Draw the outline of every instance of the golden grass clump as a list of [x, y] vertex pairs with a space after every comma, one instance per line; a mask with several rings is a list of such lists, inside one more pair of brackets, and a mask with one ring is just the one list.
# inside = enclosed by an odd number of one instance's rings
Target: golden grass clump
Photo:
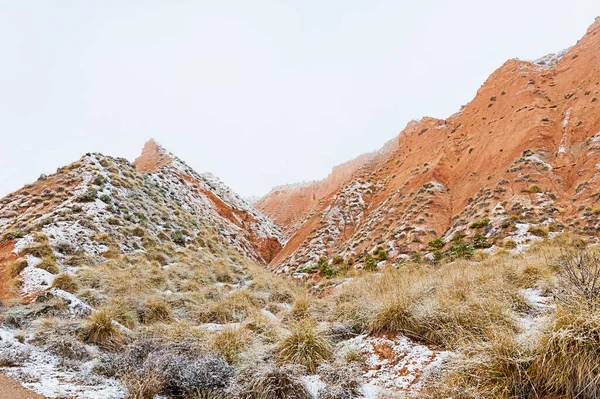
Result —
[[522, 348], [516, 340], [515, 335], [504, 330], [496, 330], [488, 336], [488, 340], [470, 344], [469, 347], [465, 347], [462, 354], [456, 354], [446, 361], [441, 378], [434, 380], [425, 390], [422, 397], [429, 398], [450, 398], [505, 399], [534, 397], [535, 390], [529, 375], [529, 368], [533, 358], [530, 352]]
[[23, 249], [21, 252], [22, 255], [31, 255], [40, 258], [47, 256], [53, 256], [53, 251], [49, 244], [46, 242], [44, 243], [34, 244]]
[[28, 263], [26, 259], [21, 258], [13, 261], [8, 265], [8, 271], [9, 277], [14, 278], [18, 276], [28, 265]]
[[53, 282], [52, 287], [60, 289], [70, 293], [75, 293], [80, 289], [80, 284], [71, 274], [67, 273], [62, 273], [55, 277]]
[[168, 302], [164, 299], [159, 297], [148, 297], [145, 301], [142, 307], [138, 313], [138, 317], [141, 322], [145, 324], [149, 324], [157, 322], [161, 322], [165, 323], [173, 320], [173, 316], [171, 307]]
[[600, 316], [597, 312], [586, 309], [582, 303], [582, 308], [578, 309], [570, 308], [561, 308], [557, 310], [556, 318], [552, 326], [545, 332], [537, 349], [536, 358], [533, 363], [531, 373], [536, 384], [541, 390], [550, 394], [566, 397], [582, 397], [591, 398], [600, 397]]
[[331, 359], [333, 355], [333, 348], [328, 340], [322, 332], [318, 330], [314, 322], [309, 319], [293, 324], [289, 335], [281, 340], [278, 344], [276, 350], [277, 355], [275, 360], [280, 364], [295, 364], [307, 367], [310, 372], [314, 373], [318, 365]]
[[132, 371], [123, 375], [122, 380], [128, 392], [127, 399], [154, 399], [159, 394], [163, 387], [164, 379], [160, 372], [153, 368], [149, 368], [141, 372], [136, 373]]
[[224, 359], [229, 363], [234, 363], [239, 360], [239, 356], [249, 344], [249, 337], [248, 333], [245, 329], [241, 328], [226, 327], [226, 328], [216, 334], [212, 345], [214, 350], [223, 356]]
[[118, 326], [113, 321], [108, 311], [103, 309], [94, 312], [90, 315], [85, 328], [85, 335], [84, 337], [86, 342], [105, 347], [119, 347], [122, 342], [122, 335]]
[[46, 257], [42, 258], [41, 262], [36, 265], [36, 268], [38, 268], [46, 271], [52, 274], [56, 274], [60, 273], [60, 267], [57, 265], [56, 260], [53, 256], [44, 256]]

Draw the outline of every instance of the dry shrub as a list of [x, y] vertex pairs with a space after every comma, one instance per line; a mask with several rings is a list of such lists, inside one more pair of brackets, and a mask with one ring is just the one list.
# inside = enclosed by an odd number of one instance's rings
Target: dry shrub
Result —
[[47, 256], [53, 256], [53, 251], [51, 247], [50, 247], [48, 243], [42, 243], [40, 244], [34, 244], [25, 248], [21, 251], [21, 255], [31, 255], [40, 258]]
[[276, 349], [277, 357], [276, 359], [279, 364], [295, 364], [304, 366], [314, 373], [318, 365], [331, 359], [333, 355], [333, 349], [330, 343], [322, 332], [318, 330], [314, 322], [310, 320], [305, 320], [292, 325], [290, 334], [279, 342]]
[[251, 292], [247, 290], [240, 290], [208, 303], [205, 302], [200, 304], [194, 313], [195, 318], [200, 322], [205, 323], [227, 323], [244, 321], [249, 315], [257, 311], [259, 307], [263, 305], [263, 302]]
[[487, 260], [478, 264], [461, 261], [439, 267], [431, 266], [407, 266], [397, 270], [386, 270], [380, 275], [367, 275], [344, 287], [334, 300], [333, 318], [344, 322], [360, 332], [366, 324], [370, 333], [404, 334], [414, 339], [451, 349], [455, 349], [466, 341], [485, 340], [489, 330], [499, 328], [515, 330], [512, 307], [519, 296], [519, 288], [512, 280], [519, 280], [505, 273], [505, 269], [514, 269], [512, 274], [522, 275], [515, 265], [501, 267]]
[[591, 311], [586, 308], [586, 303], [582, 302], [579, 307], [559, 307], [554, 323], [545, 331], [541, 340], [536, 349], [536, 358], [533, 364], [531, 373], [539, 391], [558, 396], [590, 398], [600, 397], [600, 315], [595, 311]]

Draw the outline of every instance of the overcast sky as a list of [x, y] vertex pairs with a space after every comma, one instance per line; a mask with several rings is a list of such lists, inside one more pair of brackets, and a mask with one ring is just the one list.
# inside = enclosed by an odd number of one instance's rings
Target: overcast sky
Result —
[[0, 197], [91, 152], [136, 159], [145, 141], [152, 137], [199, 172], [211, 171], [243, 196], [266, 194], [275, 185], [324, 178], [333, 166], [365, 152], [373, 151], [398, 134], [410, 120], [426, 116], [446, 118], [470, 100], [487, 77], [508, 58], [532, 59], [573, 45], [600, 13], [599, 0], [522, 0], [316, 1], [308, 0], [286, 1], [134, 1], [120, 0], [28, 1], [0, 0]]

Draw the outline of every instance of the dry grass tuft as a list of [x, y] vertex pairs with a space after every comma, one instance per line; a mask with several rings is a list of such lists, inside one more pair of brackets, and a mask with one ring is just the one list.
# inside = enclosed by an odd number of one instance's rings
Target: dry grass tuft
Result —
[[295, 364], [304, 366], [314, 373], [318, 365], [332, 358], [333, 354], [333, 349], [330, 343], [322, 332], [318, 330], [314, 322], [310, 320], [304, 320], [293, 325], [289, 335], [279, 342], [276, 349], [277, 357], [276, 359], [279, 364]]
[[127, 399], [154, 399], [160, 392], [163, 386], [164, 379], [160, 373], [154, 368], [149, 368], [138, 373], [134, 372], [127, 373], [121, 378], [128, 391]]
[[8, 267], [8, 273], [11, 278], [14, 278], [18, 276], [28, 265], [28, 263], [26, 259], [18, 259], [11, 262]]
[[108, 311], [103, 309], [101, 309], [91, 314], [85, 327], [85, 335], [84, 337], [86, 342], [95, 344], [104, 347], [119, 347], [122, 343], [122, 335], [117, 325], [113, 321]]
[[60, 269], [56, 262], [56, 259], [52, 256], [45, 256], [41, 261], [40, 263], [36, 265], [36, 268], [38, 268], [46, 271], [52, 274], [56, 274], [60, 273]]
[[229, 364], [239, 361], [239, 356], [249, 344], [249, 335], [245, 329], [228, 327], [216, 334], [213, 343], [213, 349], [218, 353], [222, 355]]
[[70, 293], [75, 293], [79, 290], [80, 286], [79, 282], [69, 273], [62, 273], [55, 277], [52, 287], [60, 289]]

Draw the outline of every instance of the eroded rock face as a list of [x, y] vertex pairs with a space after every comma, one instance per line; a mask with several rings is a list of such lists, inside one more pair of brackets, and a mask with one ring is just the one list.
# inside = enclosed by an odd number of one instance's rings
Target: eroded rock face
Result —
[[[302, 197], [315, 188], [298, 188], [283, 194], [274, 191], [259, 201], [260, 208], [285, 225], [294, 219], [276, 207], [292, 207], [294, 214], [306, 215], [283, 249], [270, 264], [279, 271], [292, 272], [301, 266], [313, 263], [321, 256], [331, 258], [337, 254], [349, 259], [383, 246], [392, 259], [425, 249], [432, 238], [441, 237], [447, 241], [459, 232], [471, 238], [478, 232], [489, 239], [496, 237], [514, 239], [518, 244], [534, 238], [534, 225], [557, 231], [567, 227], [595, 239], [600, 228], [596, 213], [600, 206], [600, 68], [600, 21], [596, 20], [578, 44], [567, 51], [535, 63], [510, 59], [491, 75], [478, 91], [474, 99], [457, 113], [444, 120], [428, 118], [410, 122], [394, 141], [338, 182], [335, 190], [314, 201], [295, 201], [293, 196]], [[473, 221], [486, 218], [491, 220], [483, 227], [470, 227]]]

